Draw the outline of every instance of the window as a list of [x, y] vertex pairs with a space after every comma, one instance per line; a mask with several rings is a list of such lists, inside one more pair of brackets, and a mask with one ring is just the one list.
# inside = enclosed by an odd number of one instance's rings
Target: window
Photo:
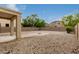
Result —
[[9, 24], [6, 24], [6, 27], [9, 27]]

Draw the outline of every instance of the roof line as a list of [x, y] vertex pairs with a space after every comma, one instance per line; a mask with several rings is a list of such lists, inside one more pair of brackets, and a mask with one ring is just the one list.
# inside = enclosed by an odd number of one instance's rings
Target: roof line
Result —
[[10, 9], [6, 8], [0, 7], [0, 9], [3, 9], [8, 11], [15, 12], [21, 14], [22, 14], [22, 13], [15, 10]]

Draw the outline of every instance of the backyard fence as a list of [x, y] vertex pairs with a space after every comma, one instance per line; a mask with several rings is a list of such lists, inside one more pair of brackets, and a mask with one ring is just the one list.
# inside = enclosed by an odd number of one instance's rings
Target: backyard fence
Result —
[[[38, 30], [42, 31], [40, 30], [47, 31], [65, 31], [65, 29], [60, 27], [58, 28], [45, 27], [38, 28], [36, 27], [23, 27], [22, 26], [21, 31], [40, 31]], [[1, 27], [0, 29], [0, 33], [10, 32], [10, 27]], [[15, 30], [16, 32], [16, 27]]]

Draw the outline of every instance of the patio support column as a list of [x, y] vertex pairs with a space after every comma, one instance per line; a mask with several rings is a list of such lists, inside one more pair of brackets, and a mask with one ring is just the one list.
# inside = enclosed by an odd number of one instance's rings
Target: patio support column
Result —
[[14, 35], [14, 18], [11, 18], [10, 23], [10, 34], [11, 36]]
[[21, 17], [22, 16], [18, 15], [16, 17], [16, 39], [20, 39], [21, 37]]

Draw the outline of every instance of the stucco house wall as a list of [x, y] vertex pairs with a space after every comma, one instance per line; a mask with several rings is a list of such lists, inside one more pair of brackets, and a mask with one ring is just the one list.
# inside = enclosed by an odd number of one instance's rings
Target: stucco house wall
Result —
[[[10, 20], [6, 19], [0, 19], [0, 26], [2, 27], [6, 27], [6, 23], [7, 25], [8, 23], [10, 28]], [[16, 20], [14, 20], [14, 27], [16, 27]]]

